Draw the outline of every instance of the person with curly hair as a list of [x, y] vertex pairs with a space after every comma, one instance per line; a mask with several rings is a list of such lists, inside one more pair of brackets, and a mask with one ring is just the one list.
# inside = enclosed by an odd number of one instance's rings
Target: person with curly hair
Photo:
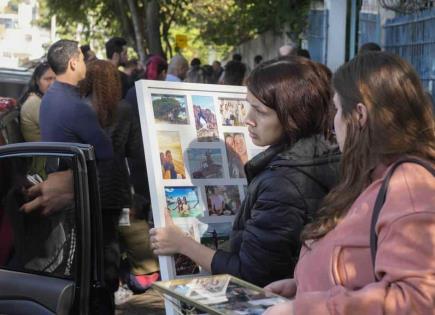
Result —
[[98, 163], [100, 189], [103, 224], [104, 256], [105, 282], [109, 290], [113, 293], [118, 289], [119, 283], [120, 254], [118, 230], [118, 224], [122, 208], [131, 208], [132, 198], [129, 180], [129, 173], [125, 161], [126, 157], [140, 158], [140, 145], [141, 139], [139, 126], [133, 117], [130, 104], [121, 99], [121, 81], [116, 67], [106, 60], [96, 60], [88, 63], [86, 76], [80, 85], [81, 95], [86, 98], [87, 102], [96, 112], [100, 125], [111, 138], [114, 152], [114, 159]]

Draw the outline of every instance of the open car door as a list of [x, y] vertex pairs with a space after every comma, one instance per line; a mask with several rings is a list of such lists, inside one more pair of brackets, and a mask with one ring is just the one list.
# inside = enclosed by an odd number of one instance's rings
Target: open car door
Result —
[[95, 161], [93, 149], [87, 145], [55, 143], [19, 143], [0, 147], [0, 314], [18, 315], [25, 314], [41, 315], [56, 314], [91, 314], [90, 307], [91, 285], [99, 284], [93, 278], [98, 272], [99, 256], [93, 252], [94, 241], [99, 234], [98, 230], [91, 230], [91, 224], [95, 224], [95, 214], [91, 214], [91, 208], [99, 205], [90, 199], [90, 191], [98, 199], [98, 186], [89, 187], [88, 171], [92, 171], [91, 177], [95, 180]]

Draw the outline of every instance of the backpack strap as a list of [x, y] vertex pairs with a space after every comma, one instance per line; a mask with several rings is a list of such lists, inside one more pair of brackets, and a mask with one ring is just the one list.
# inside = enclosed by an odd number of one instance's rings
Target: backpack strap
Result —
[[427, 170], [435, 177], [435, 170], [429, 162], [425, 161], [415, 158], [408, 157], [397, 160], [390, 169], [385, 177], [376, 199], [373, 211], [371, 220], [370, 235], [370, 244], [372, 264], [373, 268], [373, 272], [375, 273], [375, 261], [377, 249], [377, 245], [378, 237], [376, 233], [376, 225], [380, 213], [385, 201], [388, 188], [389, 182], [396, 168], [400, 165], [404, 163], [413, 163], [418, 164], [422, 166]]

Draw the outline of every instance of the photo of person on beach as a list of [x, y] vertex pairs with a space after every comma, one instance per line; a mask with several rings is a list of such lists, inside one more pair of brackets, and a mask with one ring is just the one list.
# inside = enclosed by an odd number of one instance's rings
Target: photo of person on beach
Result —
[[162, 170], [162, 179], [182, 179], [186, 178], [182, 152], [181, 144], [178, 132], [166, 131], [158, 131], [157, 134], [160, 152], [159, 153]]

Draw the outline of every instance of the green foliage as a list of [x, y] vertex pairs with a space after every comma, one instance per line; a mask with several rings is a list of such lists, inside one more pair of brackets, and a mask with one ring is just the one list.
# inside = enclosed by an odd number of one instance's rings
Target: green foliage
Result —
[[[235, 46], [268, 30], [284, 33], [294, 41], [298, 41], [305, 28], [311, 0], [212, 0], [159, 0], [160, 12], [160, 33], [167, 58], [171, 57], [175, 51], [175, 34], [184, 34], [188, 36], [189, 47], [181, 51], [188, 59], [198, 57], [205, 61], [211, 51], [215, 51], [214, 59], [222, 58]], [[137, 47], [133, 29], [132, 16], [126, 0], [40, 0], [40, 6], [43, 17], [39, 24], [43, 26], [49, 26], [51, 16], [56, 13], [58, 26], [58, 33], [60, 37], [80, 39], [84, 42], [91, 42], [94, 48], [104, 50], [104, 41], [111, 36], [122, 36], [128, 40], [130, 47]], [[136, 7], [140, 23], [140, 28], [144, 42], [139, 44], [144, 46], [147, 53], [146, 11], [148, 0], [135, 0]]]
[[209, 62], [209, 56], [213, 59], [211, 62], [215, 60], [221, 60], [228, 54], [232, 47], [228, 45], [221, 45], [211, 44], [210, 41], [205, 40], [200, 34], [200, 29], [195, 27], [191, 27], [185, 26], [174, 25], [171, 29], [169, 33], [169, 40], [172, 48], [176, 46], [175, 41], [175, 36], [178, 34], [182, 34], [187, 36], [188, 42], [188, 47], [183, 49], [176, 50], [181, 53], [186, 59], [190, 60], [196, 57], [200, 59], [204, 65]]
[[192, 17], [189, 21], [190, 25], [196, 26], [200, 31], [200, 35], [207, 43], [220, 45], [224, 44], [229, 45], [237, 45], [247, 40], [251, 39], [257, 35], [269, 30], [273, 30], [276, 32], [284, 32], [293, 40], [297, 41], [305, 28], [311, 0], [223, 0], [219, 1], [209, 0], [195, 0], [187, 7], [188, 15]]
[[100, 52], [100, 56], [104, 58], [104, 43], [109, 37], [122, 34], [119, 18], [116, 13], [115, 3], [111, 0], [70, 0], [66, 1], [60, 0], [39, 0], [41, 17], [37, 24], [43, 27], [50, 27], [51, 16], [56, 15], [57, 31], [57, 37], [74, 39], [79, 40], [81, 44], [92, 42], [94, 49]]
[[18, 6], [20, 2], [19, 0], [9, 0], [8, 4], [7, 5], [4, 10], [4, 13], [18, 13]]
[[[174, 98], [170, 97], [162, 97], [161, 99], [153, 100], [153, 107], [155, 118], [172, 123], [179, 123], [186, 124], [186, 119], [184, 118], [186, 113], [186, 109]], [[179, 116], [183, 113], [182, 117]]]

